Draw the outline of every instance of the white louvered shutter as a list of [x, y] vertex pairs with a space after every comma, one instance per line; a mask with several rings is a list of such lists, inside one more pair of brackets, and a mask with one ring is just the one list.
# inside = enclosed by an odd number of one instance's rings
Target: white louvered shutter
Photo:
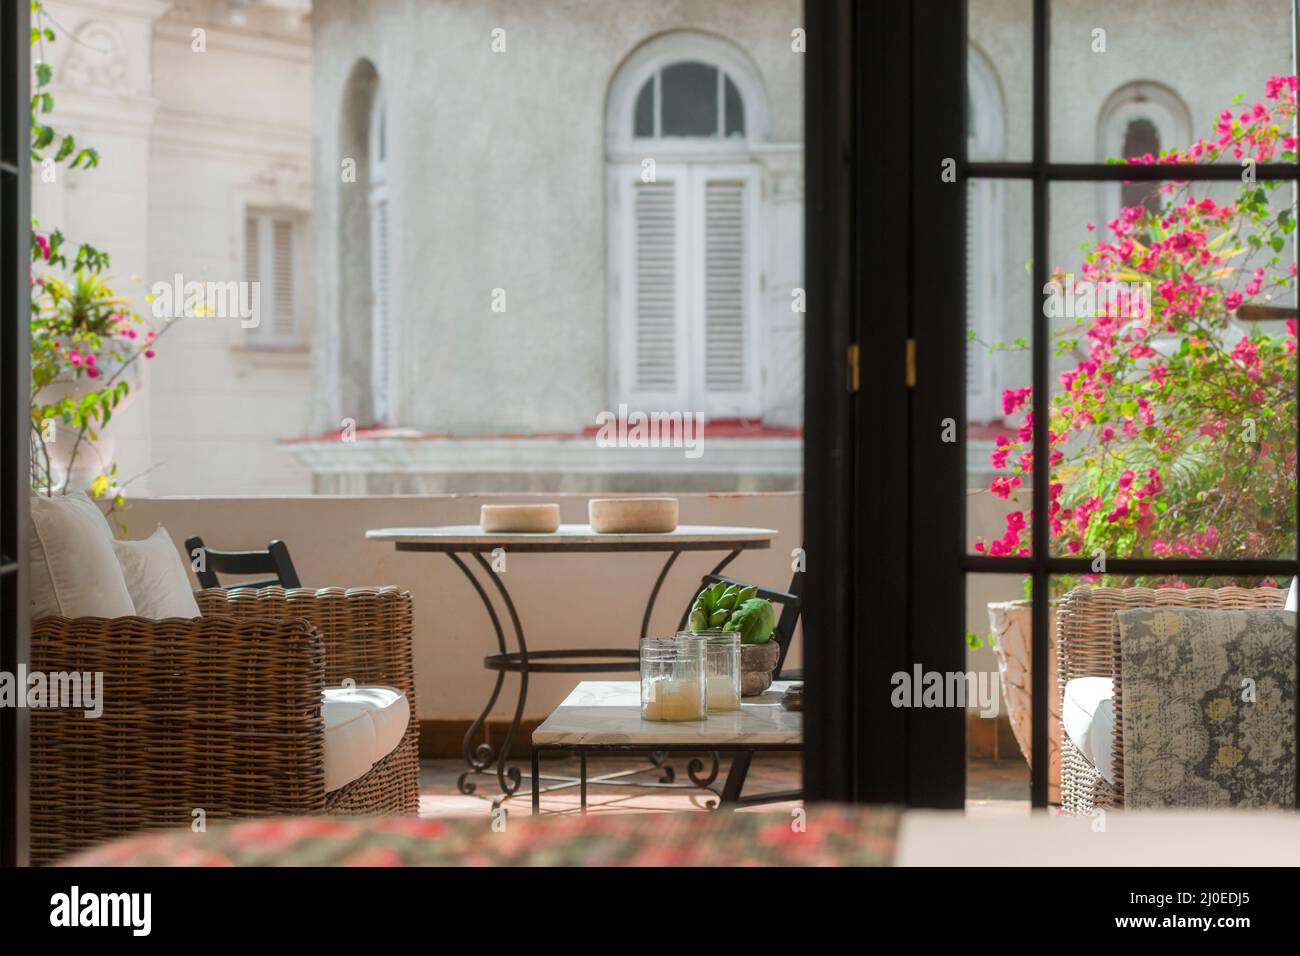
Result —
[[272, 263], [273, 287], [271, 324], [270, 332], [277, 341], [286, 342], [291, 341], [296, 337], [297, 323], [295, 241], [295, 230], [293, 221], [277, 218], [272, 224]]
[[[252, 285], [262, 281], [261, 255], [261, 219], [254, 215], [248, 215], [245, 220], [244, 279], [249, 284], [250, 294], [253, 288], [261, 289], [260, 285]], [[264, 297], [257, 303], [260, 316], [265, 317], [268, 299]], [[251, 329], [251, 334], [258, 335], [258, 329]]]
[[679, 390], [678, 319], [678, 209], [676, 184], [669, 182], [637, 183], [633, 190], [635, 246], [635, 319], [632, 385], [636, 393], [675, 393]]
[[704, 288], [704, 387], [708, 393], [744, 391], [748, 384], [748, 365], [746, 347], [746, 261], [745, 182], [707, 181], [704, 188], [703, 276]]

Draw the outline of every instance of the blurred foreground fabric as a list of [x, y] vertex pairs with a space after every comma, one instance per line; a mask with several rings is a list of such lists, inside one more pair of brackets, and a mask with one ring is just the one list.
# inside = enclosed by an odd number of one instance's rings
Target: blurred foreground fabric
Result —
[[804, 814], [750, 813], [668, 813], [508, 818], [501, 832], [494, 831], [490, 817], [426, 819], [403, 817], [343, 818], [319, 817], [273, 818], [212, 826], [207, 832], [157, 831], [113, 842], [61, 861], [68, 866], [789, 866], [887, 866], [893, 863], [901, 814], [894, 808], [816, 807]]

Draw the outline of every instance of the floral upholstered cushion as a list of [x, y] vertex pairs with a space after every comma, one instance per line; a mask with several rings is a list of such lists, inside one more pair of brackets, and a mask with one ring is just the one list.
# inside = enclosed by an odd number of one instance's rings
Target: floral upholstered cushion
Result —
[[1117, 703], [1121, 719], [1122, 783], [1126, 808], [1177, 807], [1273, 807], [1294, 805], [1296, 682], [1296, 613], [1283, 610], [1211, 610], [1172, 608], [1146, 608], [1118, 612], [1115, 618], [1121, 664]]
[[263, 819], [211, 826], [207, 832], [160, 831], [114, 842], [64, 861], [67, 865], [106, 866], [440, 866], [461, 865], [732, 866], [755, 865], [888, 866], [894, 861], [900, 813], [894, 808], [814, 807], [803, 817], [780, 813], [685, 812], [661, 814], [592, 814], [585, 816], [509, 817], [505, 830], [494, 829], [488, 815], [453, 819], [300, 817]]

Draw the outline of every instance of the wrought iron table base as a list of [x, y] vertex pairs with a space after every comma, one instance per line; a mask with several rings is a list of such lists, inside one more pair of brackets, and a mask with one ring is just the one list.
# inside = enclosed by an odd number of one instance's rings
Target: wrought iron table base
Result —
[[[529, 650], [517, 610], [504, 583], [480, 551], [468, 552], [495, 588], [509, 618], [517, 650], [508, 650], [502, 619], [486, 588], [458, 553], [449, 549], [446, 553], [470, 583], [482, 602], [493, 628], [499, 653], [484, 657], [484, 667], [497, 673], [496, 681], [484, 708], [468, 729], [463, 740], [463, 753], [468, 769], [460, 775], [456, 784], [461, 793], [472, 794], [478, 788], [472, 777], [482, 774], [495, 774], [501, 794], [493, 800], [494, 808], [518, 793], [523, 775], [518, 767], [507, 765], [526, 703], [530, 673], [595, 674], [639, 672], [639, 648], [613, 648]], [[640, 771], [628, 771], [606, 776], [613, 785], [632, 785], [665, 788], [710, 790], [718, 771], [718, 756], [713, 753], [711, 772], [704, 777], [697, 776], [704, 768], [698, 757], [692, 760], [687, 772], [693, 783], [674, 783], [675, 774], [662, 752], [652, 752], [650, 767]], [[514, 713], [499, 750], [486, 742], [474, 744], [499, 698], [507, 672], [519, 673], [519, 687]], [[655, 604], [666, 576], [683, 550], [699, 550], [681, 548], [671, 551], [652, 587], [642, 618], [640, 638], [646, 637]], [[664, 773], [659, 783], [620, 783], [616, 778], [657, 769]], [[720, 574], [741, 552], [741, 548], [732, 549], [709, 573]], [[552, 777], [566, 782], [547, 790], [555, 790], [581, 784], [570, 777]], [[533, 790], [539, 778], [534, 769]], [[696, 784], [697, 779], [704, 779], [707, 784]]]
[[[587, 813], [587, 794], [589, 785], [612, 786], [630, 786], [660, 789], [685, 790], [702, 790], [713, 794], [718, 800], [705, 802], [707, 810], [734, 809], [739, 806], [802, 799], [801, 790], [781, 791], [745, 797], [740, 794], [754, 754], [758, 751], [777, 752], [799, 752], [801, 747], [789, 744], [751, 744], [742, 749], [718, 751], [715, 744], [685, 744], [673, 743], [673, 752], [696, 752], [709, 754], [711, 766], [707, 776], [699, 777], [704, 765], [699, 756], [692, 757], [688, 767], [689, 783], [661, 782], [657, 784], [621, 779], [645, 772], [651, 768], [627, 770], [589, 778], [587, 774], [587, 758], [590, 753], [665, 753], [648, 751], [645, 744], [556, 744], [534, 745], [532, 749], [532, 780], [559, 779], [566, 781], [558, 786], [538, 788], [534, 782], [531, 794], [533, 815], [540, 814], [540, 794], [580, 786], [580, 813]], [[580, 763], [578, 778], [540, 774], [540, 756], [543, 751], [577, 753]], [[733, 755], [726, 780], [721, 791], [713, 787], [720, 770], [719, 755], [723, 751]]]

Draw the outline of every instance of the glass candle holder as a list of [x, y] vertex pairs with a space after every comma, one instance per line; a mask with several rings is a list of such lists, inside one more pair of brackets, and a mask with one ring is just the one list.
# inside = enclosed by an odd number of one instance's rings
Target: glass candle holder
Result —
[[679, 638], [692, 637], [703, 640], [705, 651], [706, 704], [708, 713], [720, 713], [738, 711], [741, 705], [741, 653], [739, 632], [707, 631], [679, 633]]
[[648, 638], [642, 641], [640, 650], [641, 714], [643, 720], [664, 721], [687, 721], [702, 720], [706, 715], [705, 641], [697, 638]]

